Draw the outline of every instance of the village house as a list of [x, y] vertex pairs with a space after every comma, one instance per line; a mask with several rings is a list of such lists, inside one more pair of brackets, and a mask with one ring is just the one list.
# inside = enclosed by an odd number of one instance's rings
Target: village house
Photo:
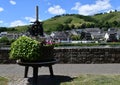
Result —
[[120, 40], [120, 29], [118, 29], [117, 32], [117, 39]]
[[7, 32], [1, 32], [0, 35], [0, 37], [4, 37], [7, 36]]
[[86, 28], [83, 30], [85, 33], [85, 39], [88, 40], [99, 40], [103, 38], [104, 38], [104, 33], [100, 30], [102, 29], [96, 28]]
[[53, 40], [55, 41], [59, 41], [59, 42], [63, 41], [67, 41], [69, 37], [68, 38], [67, 32], [63, 31], [55, 31], [57, 32], [52, 32], [50, 35]]
[[107, 42], [117, 42], [118, 40], [117, 29], [113, 28], [112, 28], [108, 29], [108, 30], [105, 35], [104, 37]]
[[5, 32], [1, 32], [0, 35], [0, 37], [7, 37], [9, 39], [16, 39], [21, 36], [25, 34], [21, 33], [11, 33]]

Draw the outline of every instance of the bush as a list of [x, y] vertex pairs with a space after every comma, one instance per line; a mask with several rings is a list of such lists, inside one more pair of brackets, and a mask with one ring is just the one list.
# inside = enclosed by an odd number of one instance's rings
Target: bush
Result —
[[80, 40], [80, 36], [78, 35], [72, 35], [71, 38], [73, 40]]
[[4, 37], [0, 38], [0, 43], [9, 43], [9, 39], [7, 37]]
[[13, 59], [19, 59], [29, 61], [34, 61], [40, 58], [39, 52], [40, 46], [39, 42], [30, 38], [26, 36], [21, 36], [23, 37], [19, 37], [16, 41], [11, 44], [10, 58]]
[[53, 51], [54, 46], [52, 45], [45, 45], [41, 43], [26, 36], [21, 36], [23, 37], [19, 37], [16, 41], [11, 44], [10, 59], [13, 59], [20, 60], [18, 59], [29, 62], [30, 61], [41, 61], [53, 59], [53, 53], [54, 49]]

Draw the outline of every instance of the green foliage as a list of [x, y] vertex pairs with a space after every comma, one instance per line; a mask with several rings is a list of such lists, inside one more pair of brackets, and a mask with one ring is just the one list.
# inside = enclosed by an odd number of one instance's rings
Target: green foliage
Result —
[[9, 39], [7, 37], [4, 37], [0, 38], [0, 43], [9, 43]]
[[17, 31], [14, 27], [12, 28], [8, 28], [7, 30], [8, 32]]
[[5, 27], [0, 27], [0, 32], [8, 31], [7, 30], [7, 28]]
[[65, 30], [68, 29], [66, 30], [74, 29], [70, 26], [74, 25], [74, 28], [79, 26], [82, 24], [80, 23], [87, 22], [89, 21], [84, 21], [84, 19], [76, 17], [77, 14], [73, 14], [69, 15], [70, 14], [66, 15], [68, 14], [64, 15], [63, 15], [49, 19], [43, 22], [45, 23], [43, 25], [44, 31], [50, 31], [48, 32], [53, 31], [58, 31]]
[[71, 23], [72, 19], [73, 18], [69, 18], [65, 20], [64, 23], [67, 24]]
[[80, 40], [80, 35], [72, 35], [71, 38], [73, 40]]
[[71, 29], [74, 29], [75, 27], [75, 25], [73, 23], [71, 26]]
[[15, 27], [15, 31], [20, 32], [26, 32], [27, 31], [29, 26], [27, 25], [25, 26], [19, 26]]
[[10, 28], [4, 27], [0, 27], [0, 32], [5, 32], [5, 31], [9, 32], [14, 31], [18, 31], [14, 28]]
[[23, 37], [19, 37], [16, 41], [11, 44], [10, 59], [20, 59], [26, 61], [38, 61], [47, 59], [51, 59], [52, 58], [53, 60], [53, 53], [54, 49], [53, 51], [54, 46], [52, 45], [45, 45], [39, 44], [41, 43], [33, 39], [30, 39], [32, 38], [25, 36], [21, 36]]
[[0, 39], [0, 43], [2, 43], [6, 45], [10, 45], [11, 43], [15, 41], [15, 39], [8, 39], [8, 37], [3, 37], [1, 38]]
[[71, 29], [68, 24], [66, 24], [63, 26], [63, 30], [71, 30]]
[[86, 23], [83, 23], [81, 26], [81, 28], [86, 28]]
[[118, 12], [114, 11], [116, 12], [102, 14], [101, 15], [97, 15], [91, 16], [94, 18], [99, 22], [95, 23], [96, 27], [100, 27], [100, 28], [104, 27], [108, 29], [109, 27], [113, 28], [111, 27], [120, 27], [119, 23], [120, 25], [120, 18], [119, 20], [120, 16], [120, 12]]
[[[93, 28], [97, 27], [102, 28], [107, 28], [112, 27], [110, 28], [115, 27], [120, 27], [120, 18], [119, 20], [120, 16], [120, 12], [113, 12], [111, 13], [105, 13], [107, 14], [100, 13], [93, 16], [87, 16], [76, 14], [68, 14], [58, 15], [50, 19], [44, 21], [43, 27], [45, 32], [57, 31], [60, 30], [58, 31], [65, 30], [73, 29], [77, 28], [79, 29], [86, 28]], [[70, 27], [69, 29], [67, 27], [66, 29], [66, 24]], [[74, 25], [74, 27], [71, 26]]]
[[30, 38], [26, 36], [21, 36], [23, 37], [19, 37], [16, 41], [12, 43], [11, 47], [10, 56], [11, 59], [20, 59], [30, 61], [34, 61], [40, 58], [39, 52], [40, 46], [39, 42]]
[[56, 28], [58, 31], [62, 31], [63, 29], [63, 25], [61, 24], [57, 24]]

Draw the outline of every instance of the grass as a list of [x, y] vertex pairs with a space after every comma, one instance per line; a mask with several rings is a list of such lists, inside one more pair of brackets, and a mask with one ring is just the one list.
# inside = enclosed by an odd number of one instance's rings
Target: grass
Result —
[[0, 77], [0, 85], [8, 85], [8, 79], [4, 78], [5, 77]]
[[84, 75], [80, 75], [80, 76], [73, 79], [73, 81], [69, 82], [61, 83], [61, 85], [120, 85], [120, 75], [98, 75], [86, 74]]

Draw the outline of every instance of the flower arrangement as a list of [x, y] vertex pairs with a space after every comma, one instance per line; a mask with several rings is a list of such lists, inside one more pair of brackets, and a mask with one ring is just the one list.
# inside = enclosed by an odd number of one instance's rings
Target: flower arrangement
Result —
[[40, 61], [49, 60], [53, 58], [53, 56], [54, 46], [52, 45], [47, 45], [42, 42], [39, 42], [36, 40], [26, 36], [21, 36], [23, 37], [19, 37], [16, 41], [11, 44], [10, 53], [10, 59], [14, 59], [19, 60], [17, 59], [23, 60], [28, 62], [29, 61]]

